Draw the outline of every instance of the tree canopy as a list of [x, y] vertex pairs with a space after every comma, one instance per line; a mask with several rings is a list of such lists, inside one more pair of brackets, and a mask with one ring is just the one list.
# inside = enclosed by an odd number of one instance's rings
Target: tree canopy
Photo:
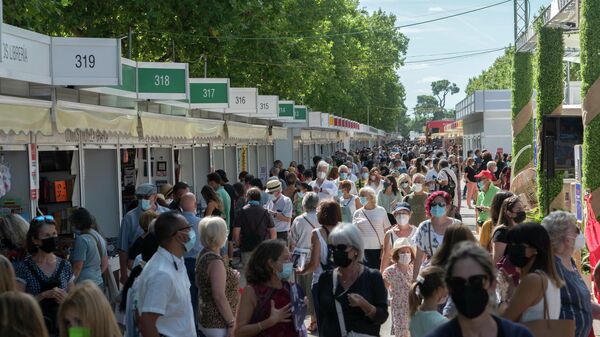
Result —
[[471, 95], [474, 91], [479, 90], [510, 89], [512, 85], [512, 66], [514, 51], [513, 47], [510, 46], [505, 49], [505, 54], [497, 58], [491, 66], [476, 77], [470, 78], [466, 90], [466, 95]]
[[[228, 77], [235, 87], [260, 87], [261, 94], [275, 94], [308, 105], [312, 110], [327, 112], [366, 123], [368, 106], [372, 126], [393, 131], [405, 118], [405, 91], [396, 71], [402, 66], [409, 39], [394, 27], [396, 19], [394, 15], [379, 11], [369, 13], [359, 7], [358, 0], [323, 0], [319, 1], [297, 0], [264, 1], [258, 0], [156, 0], [134, 1], [107, 0], [101, 1], [67, 0], [4, 0], [4, 19], [6, 23], [50, 35], [88, 37], [123, 37], [133, 30], [132, 58], [136, 60], [162, 62], [173, 61], [189, 63], [191, 76], [200, 78], [204, 73], [204, 64], [198, 60], [202, 54], [208, 58], [208, 77]], [[123, 39], [124, 54], [128, 50], [127, 39]]]

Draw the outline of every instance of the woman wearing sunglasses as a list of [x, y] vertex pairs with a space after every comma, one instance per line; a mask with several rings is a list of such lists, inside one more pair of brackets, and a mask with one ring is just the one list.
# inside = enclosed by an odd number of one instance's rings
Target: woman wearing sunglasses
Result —
[[545, 319], [544, 307], [547, 303], [548, 313], [548, 319], [555, 320], [559, 318], [561, 309], [560, 289], [564, 284], [556, 269], [550, 238], [545, 228], [539, 224], [531, 222], [517, 225], [508, 232], [508, 240], [507, 255], [512, 264], [517, 267], [520, 275], [520, 282], [507, 306], [503, 305], [500, 309], [504, 317], [515, 322], [526, 322]]
[[457, 337], [468, 336], [491, 337], [503, 336], [520, 337], [534, 337], [526, 328], [493, 315], [493, 310], [495, 302], [496, 271], [492, 263], [488, 252], [473, 242], [461, 242], [453, 251], [448, 261], [446, 272], [446, 283], [450, 296], [455, 304], [458, 313], [456, 317], [435, 330], [427, 337]]
[[39, 216], [31, 221], [29, 230], [27, 234], [27, 247], [29, 254], [24, 261], [15, 264], [15, 272], [17, 279], [17, 289], [31, 294], [39, 301], [50, 335], [59, 333], [56, 320], [59, 304], [63, 302], [68, 292], [74, 285], [74, 277], [71, 264], [53, 253], [58, 249], [58, 234], [53, 216]]
[[378, 270], [369, 268], [361, 264], [364, 257], [364, 245], [360, 230], [353, 224], [340, 224], [331, 231], [328, 239], [330, 252], [336, 269], [325, 271], [320, 277], [314, 297], [318, 304], [318, 321], [319, 335], [328, 337], [347, 336], [352, 333], [362, 336], [379, 336], [381, 326], [388, 318], [387, 294], [383, 278]]
[[419, 226], [414, 239], [417, 248], [415, 262], [414, 260], [413, 282], [419, 273], [421, 266], [428, 265], [430, 260], [441, 245], [443, 241], [444, 235], [448, 226], [455, 224], [461, 224], [461, 221], [447, 216], [448, 211], [452, 205], [452, 197], [447, 193], [443, 191], [433, 192], [426, 200], [425, 205], [426, 214], [431, 218], [422, 222]]

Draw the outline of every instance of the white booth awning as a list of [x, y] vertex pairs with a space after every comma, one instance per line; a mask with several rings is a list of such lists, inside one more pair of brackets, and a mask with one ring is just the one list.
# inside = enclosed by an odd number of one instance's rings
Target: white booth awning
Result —
[[56, 108], [56, 121], [57, 129], [61, 134], [67, 130], [74, 131], [78, 130], [85, 131], [97, 131], [109, 133], [115, 133], [123, 135], [137, 136], [137, 112], [133, 110], [86, 104], [62, 101], [58, 101]]
[[143, 113], [141, 117], [143, 136], [171, 138], [183, 138], [187, 139], [200, 138], [220, 138], [223, 134], [223, 122], [221, 121], [182, 117], [163, 115], [151, 113]]
[[52, 135], [52, 122], [50, 114], [52, 103], [48, 101], [21, 98], [4, 96], [0, 96], [0, 131], [7, 133], [13, 132], [17, 134], [22, 133], [40, 133], [47, 136]]
[[267, 135], [267, 126], [261, 125], [254, 125], [228, 121], [227, 124], [227, 138], [230, 139], [256, 140], [265, 140]]

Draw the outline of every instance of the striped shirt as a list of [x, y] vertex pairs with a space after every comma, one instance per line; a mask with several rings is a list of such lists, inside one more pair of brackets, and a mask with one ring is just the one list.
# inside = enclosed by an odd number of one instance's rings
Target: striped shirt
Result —
[[587, 287], [578, 271], [574, 261], [570, 260], [573, 266], [573, 271], [567, 269], [562, 263], [559, 257], [555, 257], [555, 264], [559, 275], [565, 282], [565, 286], [560, 289], [561, 305], [560, 319], [574, 319], [576, 328], [575, 337], [588, 337], [592, 327], [592, 315], [591, 296]]

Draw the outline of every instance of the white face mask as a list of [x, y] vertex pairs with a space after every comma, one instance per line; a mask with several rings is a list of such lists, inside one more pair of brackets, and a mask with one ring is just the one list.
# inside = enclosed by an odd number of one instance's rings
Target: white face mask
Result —
[[411, 261], [412, 257], [410, 253], [400, 253], [398, 257], [398, 262], [401, 264], [409, 264]]
[[422, 184], [416, 183], [414, 184], [413, 185], [413, 191], [418, 193], [422, 191], [423, 187], [422, 188]]
[[585, 238], [583, 234], [584, 233], [579, 233], [575, 240], [574, 246], [574, 250], [577, 251], [583, 249], [585, 246]]
[[493, 173], [497, 172], [497, 167], [495, 167], [492, 171]]
[[317, 175], [318, 179], [325, 179], [327, 177], [327, 173], [325, 172], [318, 172]]
[[402, 225], [407, 224], [409, 222], [410, 216], [405, 214], [400, 214], [395, 217], [397, 222]]

